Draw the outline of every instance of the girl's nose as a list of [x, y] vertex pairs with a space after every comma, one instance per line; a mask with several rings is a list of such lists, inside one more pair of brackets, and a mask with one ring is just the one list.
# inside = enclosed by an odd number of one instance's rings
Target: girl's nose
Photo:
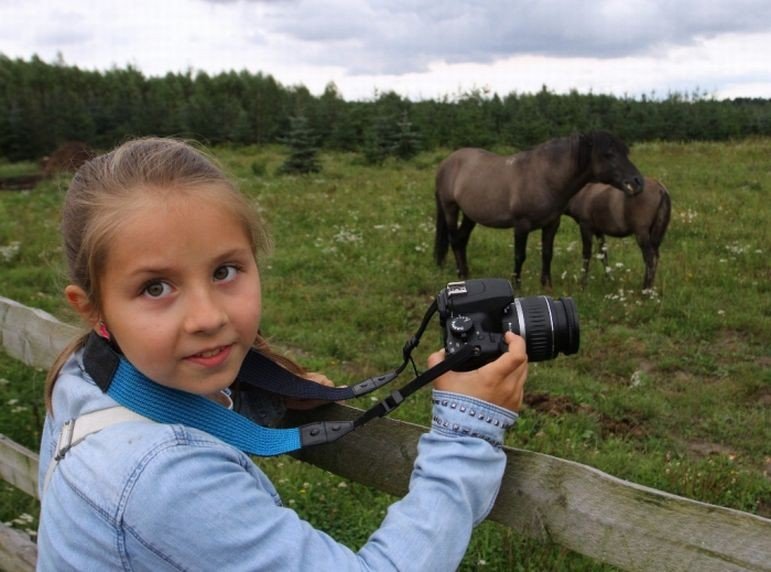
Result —
[[191, 296], [187, 303], [185, 322], [185, 330], [189, 333], [210, 333], [215, 332], [222, 328], [228, 321], [228, 316], [224, 308], [219, 305], [214, 297], [209, 292], [201, 292]]

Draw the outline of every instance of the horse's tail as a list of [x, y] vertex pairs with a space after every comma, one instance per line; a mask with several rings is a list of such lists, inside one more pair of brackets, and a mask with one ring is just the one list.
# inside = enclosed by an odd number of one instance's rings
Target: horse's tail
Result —
[[670, 220], [671, 214], [671, 200], [668, 191], [665, 186], [659, 182], [659, 189], [661, 194], [660, 203], [650, 229], [650, 235], [652, 244], [658, 248], [662, 242]]
[[437, 265], [442, 266], [444, 262], [449, 249], [449, 230], [440, 198], [440, 190], [450, 184], [447, 164], [445, 160], [440, 166], [437, 172], [435, 184], [436, 217], [435, 230], [434, 258]]
[[441, 204], [438, 192], [435, 193], [436, 205], [436, 223], [434, 251], [434, 258], [438, 266], [442, 266], [445, 260], [449, 247], [449, 234], [448, 227]]

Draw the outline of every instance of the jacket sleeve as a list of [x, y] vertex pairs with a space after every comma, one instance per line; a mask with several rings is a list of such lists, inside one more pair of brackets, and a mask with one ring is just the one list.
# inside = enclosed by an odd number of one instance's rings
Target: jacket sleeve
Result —
[[[158, 451], [139, 469], [126, 498], [121, 535], [126, 557], [140, 569], [203, 569], [300, 571], [311, 570], [443, 571], [456, 569], [465, 552], [473, 526], [487, 515], [497, 495], [505, 464], [505, 456], [500, 449], [504, 428], [514, 422], [516, 415], [486, 403], [455, 394], [434, 391], [433, 430], [421, 437], [408, 494], [389, 508], [383, 524], [357, 553], [302, 520], [293, 510], [282, 507], [272, 484], [248, 459], [235, 451], [194, 440], [182, 446], [170, 446]], [[198, 447], [196, 454], [191, 454], [190, 447]]]

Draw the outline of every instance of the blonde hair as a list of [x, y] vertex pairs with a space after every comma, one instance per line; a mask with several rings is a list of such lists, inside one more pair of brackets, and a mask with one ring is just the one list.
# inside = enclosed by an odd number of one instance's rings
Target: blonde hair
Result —
[[[66, 193], [61, 213], [61, 230], [69, 283], [81, 288], [86, 294], [95, 314], [99, 315], [101, 307], [100, 278], [104, 272], [110, 244], [129, 210], [136, 207], [150, 193], [163, 198], [180, 192], [196, 194], [216, 202], [231, 212], [247, 232], [256, 258], [270, 249], [270, 241], [264, 225], [254, 207], [228, 177], [214, 158], [191, 142], [168, 138], [149, 137], [130, 140], [108, 153], [95, 157], [81, 166], [75, 174]], [[71, 353], [82, 347], [86, 338], [85, 334], [68, 346], [57, 359], [48, 374], [45, 393], [46, 405], [50, 409], [53, 385], [61, 367]], [[260, 336], [254, 343], [264, 354], [273, 354]], [[284, 366], [296, 369], [290, 361]]]

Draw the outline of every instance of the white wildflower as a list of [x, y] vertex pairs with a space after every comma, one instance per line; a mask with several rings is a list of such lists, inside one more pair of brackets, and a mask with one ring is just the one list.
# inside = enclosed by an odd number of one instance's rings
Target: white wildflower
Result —
[[13, 260], [18, 254], [20, 250], [21, 243], [18, 241], [11, 241], [8, 245], [4, 246], [0, 246], [0, 257], [6, 262]]

